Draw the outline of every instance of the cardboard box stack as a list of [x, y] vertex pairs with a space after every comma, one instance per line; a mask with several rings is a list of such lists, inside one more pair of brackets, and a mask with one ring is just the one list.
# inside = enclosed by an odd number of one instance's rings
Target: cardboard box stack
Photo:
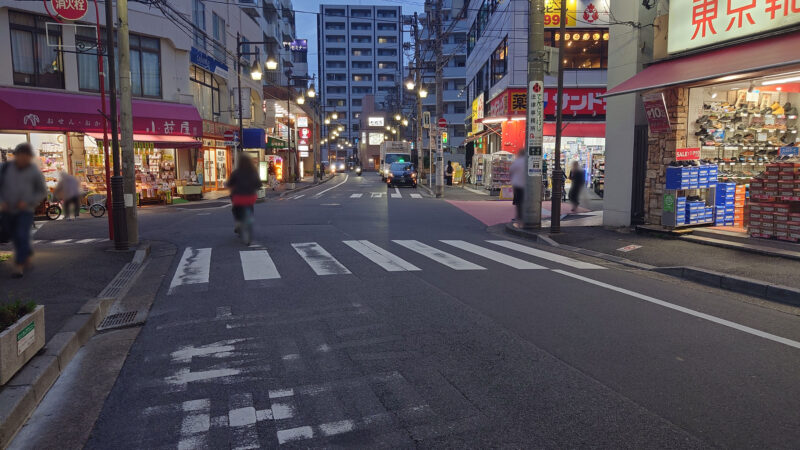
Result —
[[751, 236], [763, 238], [774, 238], [794, 242], [800, 242], [800, 163], [789, 162], [767, 164], [765, 173], [751, 181], [751, 203], [749, 213], [749, 232]]
[[737, 184], [735, 183], [718, 183], [716, 191], [716, 199], [715, 203], [716, 211], [715, 226], [734, 226], [735, 216], [735, 200]]

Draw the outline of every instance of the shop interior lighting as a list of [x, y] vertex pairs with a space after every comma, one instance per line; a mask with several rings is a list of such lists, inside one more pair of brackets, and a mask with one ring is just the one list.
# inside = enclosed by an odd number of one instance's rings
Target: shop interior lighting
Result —
[[800, 81], [800, 76], [793, 76], [795, 77], [790, 77], [770, 80], [764, 81], [760, 84], [763, 86], [782, 84]]
[[559, 41], [560, 39], [560, 33], [555, 33], [554, 35], [555, 41]]
[[523, 121], [527, 119], [527, 118], [523, 116], [519, 116], [517, 117], [513, 117], [509, 120], [514, 121]]
[[603, 39], [604, 41], [608, 41], [609, 39], [609, 34], [610, 33], [607, 32], [603, 33]]
[[571, 35], [568, 33], [567, 32], [564, 36], [565, 41], [566, 40], [570, 40], [571, 39]]
[[588, 32], [583, 34], [583, 40], [588, 41], [590, 38], [590, 34]]
[[599, 41], [601, 37], [600, 33], [594, 33], [592, 37], [594, 41]]
[[580, 33], [574, 33], [572, 37], [573, 40], [580, 40], [581, 36]]

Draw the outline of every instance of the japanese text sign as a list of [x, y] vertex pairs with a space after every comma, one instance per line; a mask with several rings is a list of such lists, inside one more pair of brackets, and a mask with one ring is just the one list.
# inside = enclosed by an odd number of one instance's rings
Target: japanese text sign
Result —
[[[562, 109], [566, 117], [588, 116], [601, 118], [605, 116], [606, 110], [605, 100], [599, 97], [605, 92], [605, 88], [565, 88], [563, 94], [563, 100]], [[527, 100], [527, 94], [524, 89], [508, 89], [490, 101], [490, 117], [495, 117], [507, 115], [514, 116], [526, 114]], [[545, 88], [543, 100], [545, 104], [544, 111], [545, 115], [550, 116], [555, 115], [557, 105], [557, 90], [553, 88]]]
[[541, 81], [530, 81], [528, 89], [528, 103], [527, 118], [528, 124], [527, 131], [528, 135], [527, 139], [528, 145], [528, 176], [536, 176], [541, 175], [542, 145], [543, 139], [544, 105], [544, 87]]
[[50, 0], [50, 4], [57, 16], [62, 19], [71, 21], [78, 20], [84, 17], [88, 10], [88, 0]]
[[664, 99], [663, 94], [660, 93], [656, 94], [647, 94], [643, 96], [643, 103], [647, 118], [650, 132], [667, 132], [671, 130], [671, 127]]
[[[545, 27], [560, 27], [561, 0], [545, 0], [545, 10], [544, 23]], [[576, 0], [567, 0], [566, 22], [566, 26], [571, 27], [576, 26]]]
[[678, 0], [670, 2], [669, 8], [668, 53], [675, 53], [770, 31], [792, 25], [800, 24], [800, 0]]

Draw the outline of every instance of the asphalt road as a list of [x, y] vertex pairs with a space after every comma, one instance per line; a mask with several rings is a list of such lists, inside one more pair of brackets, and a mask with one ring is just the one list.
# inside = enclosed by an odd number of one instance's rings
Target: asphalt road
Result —
[[145, 325], [137, 339], [88, 441], [87, 448], [224, 448], [352, 446], [367, 447], [559, 447], [669, 448], [720, 447], [796, 448], [800, 438], [800, 318], [739, 300], [725, 293], [668, 278], [637, 273], [488, 232], [483, 224], [451, 205], [413, 189], [387, 189], [373, 173], [360, 177], [341, 175], [318, 187], [257, 205], [255, 242], [248, 248], [236, 240], [229, 208], [220, 203], [191, 209], [167, 209], [142, 216], [142, 237], [173, 242], [179, 248]]

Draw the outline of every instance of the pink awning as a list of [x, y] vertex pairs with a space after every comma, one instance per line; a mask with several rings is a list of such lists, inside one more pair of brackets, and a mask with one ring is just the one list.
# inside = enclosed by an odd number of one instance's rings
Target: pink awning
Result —
[[602, 97], [618, 95], [721, 78], [719, 81], [732, 81], [751, 72], [800, 64], [800, 31], [784, 35], [742, 43], [723, 48], [652, 64], [631, 78], [608, 90]]
[[[152, 143], [154, 148], [179, 148], [202, 147], [202, 141], [201, 141], [189, 136], [171, 135], [158, 135], [136, 134], [132, 135], [135, 142], [147, 142]], [[103, 140], [103, 133], [90, 132], [86, 134], [97, 140]], [[109, 141], [111, 138], [110, 133], [109, 135]]]
[[[0, 87], [0, 130], [30, 130], [47, 131], [102, 132], [101, 99], [99, 95], [89, 95], [4, 87]], [[141, 134], [178, 136], [196, 138], [202, 137], [202, 120], [196, 108], [192, 105], [137, 99], [132, 101], [133, 127], [134, 133]]]
[[[606, 134], [606, 127], [605, 122], [562, 122], [562, 136], [569, 137], [590, 137], [605, 138]], [[555, 136], [556, 127], [554, 122], [545, 122], [543, 131], [545, 136]]]

